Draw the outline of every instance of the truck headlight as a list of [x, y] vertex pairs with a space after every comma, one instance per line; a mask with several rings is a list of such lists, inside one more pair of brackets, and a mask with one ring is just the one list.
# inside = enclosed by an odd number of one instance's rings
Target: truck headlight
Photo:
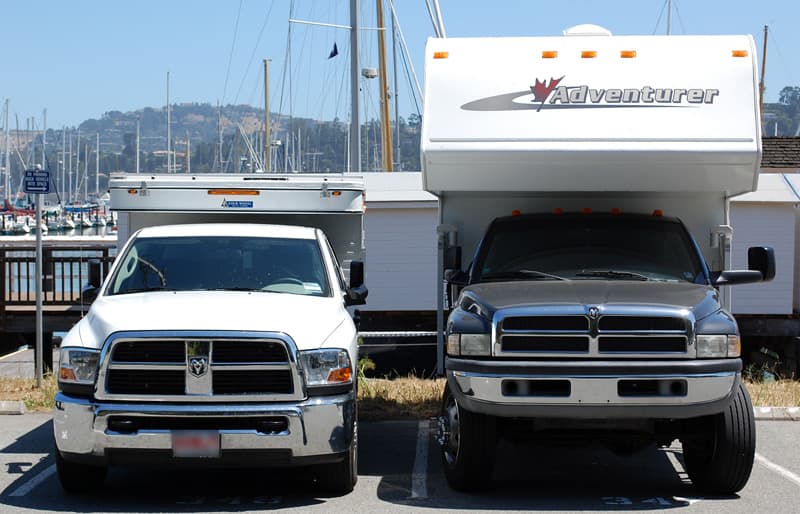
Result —
[[62, 348], [60, 352], [60, 357], [58, 377], [59, 382], [70, 384], [93, 385], [97, 375], [100, 351], [81, 348]]
[[447, 354], [456, 356], [460, 355], [465, 356], [487, 356], [491, 354], [491, 338], [490, 334], [449, 334], [447, 338]]
[[303, 369], [306, 386], [312, 387], [319, 386], [352, 383], [352, 374], [351, 361], [348, 352], [343, 349], [319, 349], [321, 350], [303, 351], [300, 352], [300, 362]]
[[739, 335], [696, 335], [697, 347], [697, 358], [714, 358], [739, 357], [741, 353], [741, 345]]

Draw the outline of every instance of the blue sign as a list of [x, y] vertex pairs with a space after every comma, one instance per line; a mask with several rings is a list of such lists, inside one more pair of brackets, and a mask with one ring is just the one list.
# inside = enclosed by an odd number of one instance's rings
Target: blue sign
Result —
[[230, 201], [224, 200], [222, 206], [228, 208], [253, 208], [253, 201]]
[[46, 170], [30, 170], [25, 171], [24, 182], [24, 192], [28, 194], [45, 194], [50, 193], [50, 172]]

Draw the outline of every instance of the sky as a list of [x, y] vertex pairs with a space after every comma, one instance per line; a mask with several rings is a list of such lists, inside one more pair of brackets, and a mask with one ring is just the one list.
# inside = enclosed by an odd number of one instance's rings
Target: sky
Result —
[[[24, 128], [28, 118], [40, 129], [47, 109], [47, 128], [70, 127], [109, 111], [127, 111], [166, 105], [168, 72], [171, 103], [249, 104], [263, 107], [263, 59], [270, 59], [270, 111], [302, 117], [349, 119], [349, 33], [345, 29], [288, 22], [293, 19], [349, 26], [349, 0], [79, 0], [0, 0], [0, 101], [10, 99], [10, 126]], [[552, 36], [573, 25], [593, 22], [621, 35], [665, 33], [667, 28], [666, 0], [439, 0], [447, 36]], [[760, 67], [764, 25], [769, 25], [765, 102], [775, 102], [784, 86], [800, 86], [800, 0], [673, 0], [672, 34], [752, 34], [757, 42]], [[394, 0], [399, 25], [419, 80], [422, 84], [425, 40], [434, 33], [424, 0]], [[362, 68], [378, 66], [375, 12], [374, 0], [360, 0], [362, 33], [360, 57]], [[398, 49], [398, 96], [400, 117], [418, 112], [408, 76]], [[361, 79], [362, 119], [378, 118], [378, 80]], [[340, 55], [328, 59], [335, 43]], [[387, 37], [388, 54], [392, 54], [391, 38]]]

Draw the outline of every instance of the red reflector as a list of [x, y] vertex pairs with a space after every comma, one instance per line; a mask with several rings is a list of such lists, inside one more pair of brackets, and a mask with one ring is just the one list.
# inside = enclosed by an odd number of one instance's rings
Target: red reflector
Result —
[[657, 209], [653, 211], [652, 215], [658, 217], [664, 216], [663, 215], [663, 211], [659, 209]]
[[619, 208], [612, 208], [610, 213], [616, 215], [621, 213], [621, 209]]
[[590, 208], [583, 208], [582, 211], [583, 214], [590, 214], [592, 213], [592, 209]]
[[516, 209], [513, 209], [511, 215], [514, 216], [519, 216], [521, 213], [521, 211]]
[[559, 215], [563, 213], [563, 209], [561, 208], [554, 208], [552, 211], [553, 214]]

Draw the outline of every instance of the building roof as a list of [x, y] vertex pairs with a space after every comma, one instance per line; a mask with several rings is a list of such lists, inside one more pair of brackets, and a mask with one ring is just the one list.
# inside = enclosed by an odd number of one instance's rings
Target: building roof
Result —
[[796, 168], [800, 169], [800, 137], [762, 137], [762, 153], [761, 168]]
[[367, 172], [363, 174], [366, 186], [366, 198], [368, 205], [377, 202], [383, 203], [388, 202], [411, 202], [415, 203], [424, 202], [437, 202], [437, 197], [423, 190], [421, 172], [377, 172], [373, 173]]
[[797, 188], [800, 184], [796, 179], [800, 177], [795, 174], [773, 173], [760, 173], [758, 181], [758, 187], [756, 191], [732, 197], [730, 202], [737, 203], [800, 203], [800, 199]]

